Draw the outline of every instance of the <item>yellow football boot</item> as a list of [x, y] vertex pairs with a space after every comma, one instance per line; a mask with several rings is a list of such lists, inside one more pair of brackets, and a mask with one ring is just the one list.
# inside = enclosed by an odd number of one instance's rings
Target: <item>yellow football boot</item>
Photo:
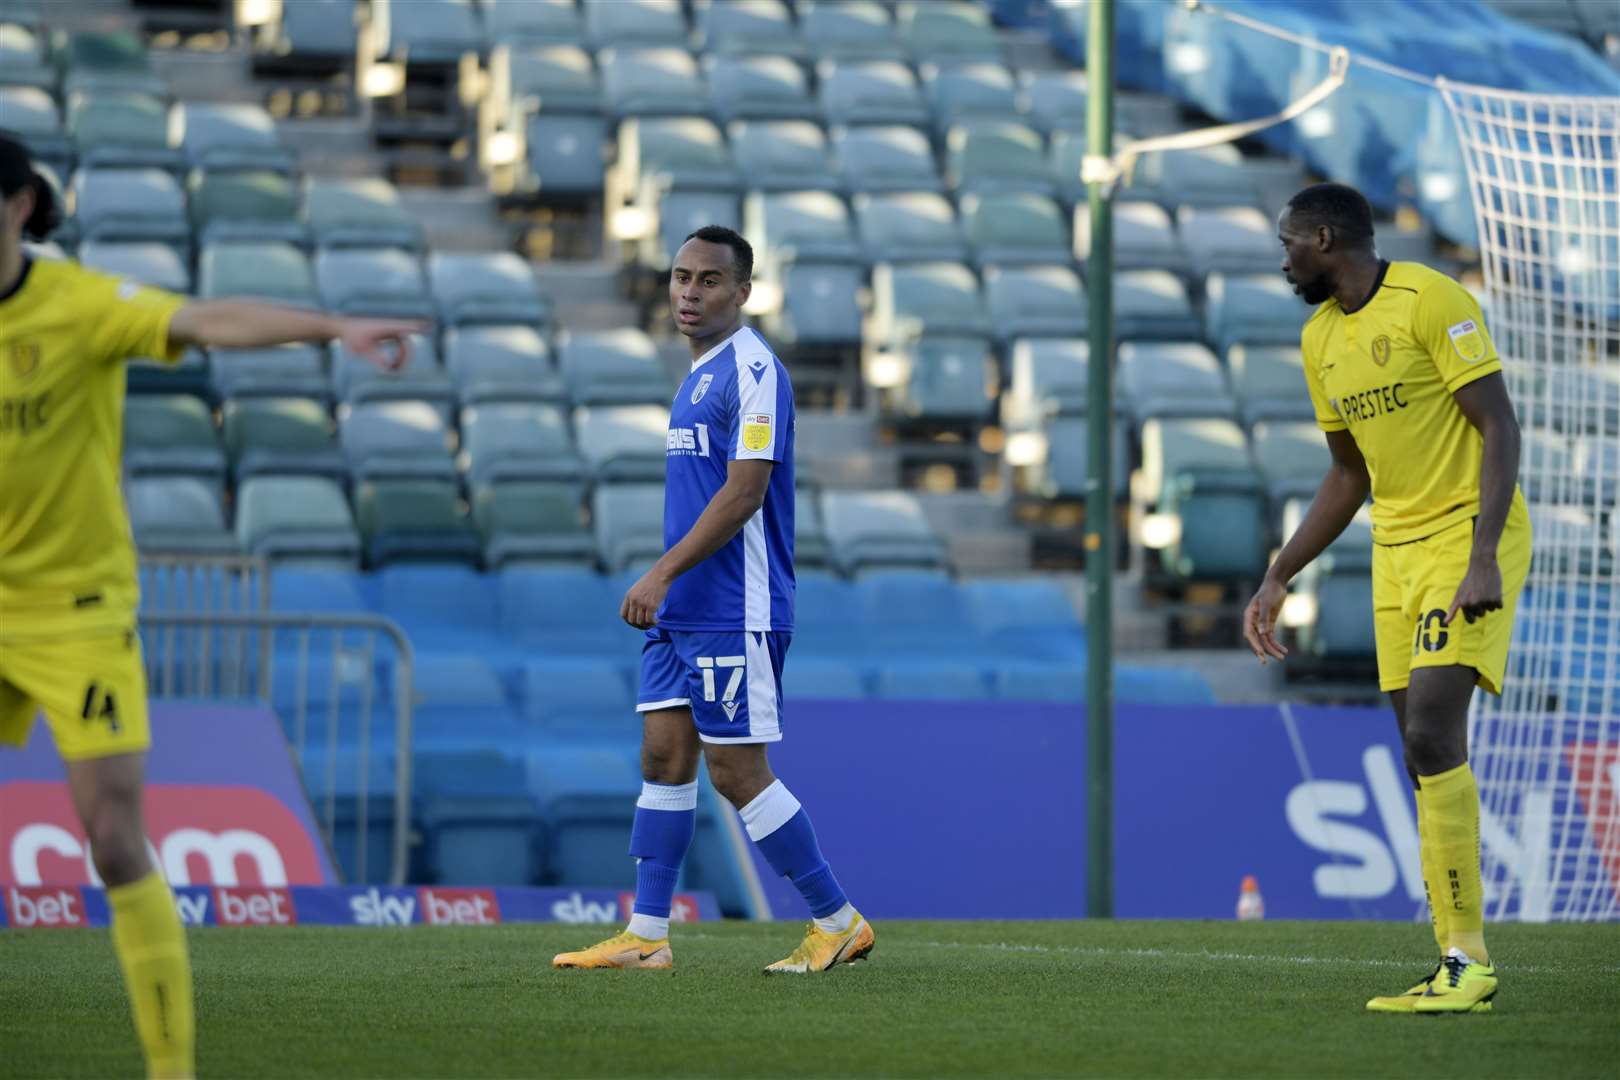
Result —
[[1429, 975], [1400, 995], [1375, 997], [1367, 1002], [1365, 1007], [1368, 1011], [1406, 1013], [1412, 1012], [1416, 1000], [1425, 994], [1434, 980], [1444, 968], [1444, 962], [1440, 961]]
[[626, 931], [581, 951], [560, 953], [553, 958], [553, 967], [561, 969], [666, 969], [673, 966], [672, 953], [668, 940], [649, 940]]
[[825, 971], [841, 963], [850, 963], [865, 958], [874, 948], [875, 936], [869, 923], [857, 912], [848, 930], [841, 933], [831, 933], [821, 930], [813, 921], [809, 923], [806, 937], [789, 956], [764, 968], [765, 973], [804, 973]]
[[1498, 989], [1495, 967], [1473, 961], [1464, 954], [1454, 948], [1443, 963], [1443, 971], [1439, 973], [1422, 996], [1414, 1002], [1413, 1011], [1422, 1014], [1457, 1013], [1478, 1013], [1491, 1011], [1493, 999]]

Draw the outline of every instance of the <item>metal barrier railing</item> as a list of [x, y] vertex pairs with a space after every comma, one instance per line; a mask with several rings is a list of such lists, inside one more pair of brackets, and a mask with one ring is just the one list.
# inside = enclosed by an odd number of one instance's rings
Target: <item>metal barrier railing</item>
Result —
[[[366, 882], [373, 788], [371, 733], [386, 675], [394, 725], [393, 832], [389, 846], [389, 882], [402, 885], [406, 877], [410, 829], [414, 656], [410, 641], [396, 624], [378, 616], [216, 611], [150, 611], [140, 617], [149, 690], [153, 700], [232, 697], [260, 701], [288, 713], [280, 716], [329, 846], [335, 848], [339, 806], [352, 801], [357, 842], [351, 877]], [[339, 794], [339, 750], [352, 748], [356, 773], [354, 790]], [[316, 744], [324, 750], [324, 769], [312, 769], [310, 750]], [[354, 739], [345, 743], [343, 728], [352, 723]]]

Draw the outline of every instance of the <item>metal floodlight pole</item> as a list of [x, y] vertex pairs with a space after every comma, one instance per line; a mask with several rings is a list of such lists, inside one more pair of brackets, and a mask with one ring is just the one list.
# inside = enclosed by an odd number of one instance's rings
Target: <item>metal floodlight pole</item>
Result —
[[[1104, 170], [1087, 168], [1091, 242], [1087, 270], [1089, 309], [1088, 475], [1085, 526], [1088, 662], [1087, 697], [1087, 915], [1096, 918], [1113, 917], [1113, 806], [1112, 581], [1114, 562], [1112, 366], [1113, 346], [1113, 304], [1112, 178], [1101, 175]], [[1113, 151], [1114, 76], [1114, 0], [1092, 0], [1089, 12], [1088, 45], [1088, 163], [1111, 160]]]

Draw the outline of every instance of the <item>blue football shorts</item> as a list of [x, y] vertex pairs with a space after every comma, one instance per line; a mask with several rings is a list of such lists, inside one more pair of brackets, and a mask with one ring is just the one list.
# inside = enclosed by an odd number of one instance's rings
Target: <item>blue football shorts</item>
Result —
[[769, 743], [782, 739], [782, 669], [792, 634], [776, 632], [715, 631], [679, 631], [654, 627], [646, 632], [641, 662], [637, 712], [689, 707], [701, 739], [710, 743]]

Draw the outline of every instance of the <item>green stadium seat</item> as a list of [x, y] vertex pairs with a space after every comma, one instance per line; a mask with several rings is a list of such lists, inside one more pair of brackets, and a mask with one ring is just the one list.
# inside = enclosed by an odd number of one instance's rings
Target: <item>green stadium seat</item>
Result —
[[552, 362], [549, 346], [534, 327], [525, 325], [454, 326], [444, 332], [444, 363], [458, 401], [465, 405], [499, 401], [560, 401], [566, 399], [566, 390]]
[[529, 190], [546, 192], [546, 198], [578, 198], [601, 193], [604, 185], [603, 147], [608, 134], [608, 121], [599, 114], [554, 113], [542, 111], [530, 115], [525, 126], [525, 153], [527, 169], [523, 182]]
[[903, 415], [929, 421], [980, 421], [988, 418], [991, 403], [988, 388], [994, 363], [987, 344], [982, 338], [967, 337], [963, 338], [925, 335], [908, 350], [908, 377], [896, 396], [895, 409]]
[[639, 193], [649, 184], [672, 187], [732, 190], [740, 186], [737, 171], [721, 130], [710, 120], [699, 116], [678, 115], [637, 117], [625, 121], [619, 125], [617, 172], [624, 192]]
[[461, 409], [462, 462], [470, 486], [477, 487], [516, 481], [578, 480], [582, 469], [563, 412], [556, 405], [520, 402], [495, 402]]
[[644, 44], [686, 47], [688, 28], [679, 0], [591, 0], [584, 5], [586, 39], [591, 46], [597, 49], [626, 44]]
[[1018, 91], [1010, 70], [998, 62], [987, 60], [968, 60], [925, 65], [922, 70], [923, 89], [931, 107], [934, 130], [942, 136], [954, 125], [977, 119], [1008, 119], [1019, 113]]
[[486, 44], [480, 9], [475, 0], [378, 0], [372, 4], [372, 22], [380, 57], [410, 65], [456, 66], [464, 54], [482, 55]]
[[54, 47], [54, 58], [60, 71], [63, 93], [70, 94], [79, 91], [124, 91], [166, 96], [167, 88], [162, 78], [152, 69], [145, 42], [139, 34], [128, 30], [65, 33], [58, 35]]
[[707, 89], [697, 62], [683, 47], [642, 47], [616, 43], [598, 53], [604, 111], [621, 121], [632, 117], [681, 116], [703, 112], [708, 101]]
[[1171, 273], [1161, 270], [1118, 271], [1114, 278], [1115, 335], [1117, 340], [1198, 340], [1203, 336], [1201, 324], [1194, 313], [1185, 283]]
[[166, 244], [154, 242], [109, 242], [98, 240], [87, 240], [79, 245], [76, 255], [79, 262], [85, 267], [157, 288], [183, 294], [191, 293], [191, 280], [189, 270], [174, 248]]
[[[33, 27], [10, 21], [0, 21], [0, 87], [26, 87], [48, 90], [56, 86], [57, 74], [47, 61], [47, 42]], [[14, 130], [7, 117], [6, 126]]]
[[915, 495], [901, 491], [826, 491], [822, 497], [823, 518], [835, 562], [843, 573], [852, 574], [863, 569], [881, 567], [939, 568], [946, 564], [945, 546], [933, 529]]
[[320, 401], [297, 397], [251, 397], [227, 400], [223, 407], [223, 437], [232, 475], [237, 486], [254, 477], [272, 475], [314, 475], [347, 482], [348, 464], [338, 445], [332, 420]]
[[1015, 338], [1029, 336], [1067, 337], [1085, 335], [1088, 323], [1088, 307], [1084, 288], [1077, 273], [1066, 263], [1053, 265], [990, 266], [984, 273], [984, 289], [991, 327], [997, 341], [1005, 345]]
[[423, 229], [402, 206], [396, 189], [384, 179], [366, 178], [362, 179], [311, 179], [306, 182], [304, 197], [306, 215], [317, 245], [322, 248], [381, 248], [394, 247], [414, 251], [424, 247]]
[[494, 43], [518, 43], [554, 41], [571, 43], [581, 41], [584, 31], [583, 20], [575, 0], [485, 0], [485, 20], [489, 39]]
[[828, 348], [846, 348], [860, 344], [862, 336], [862, 314], [858, 298], [864, 285], [862, 267], [852, 263], [807, 260], [782, 262], [776, 269], [783, 295], [783, 305], [762, 317], [761, 323], [769, 339], [785, 347]]
[[[48, 167], [60, 184], [70, 175], [75, 153], [73, 143], [63, 131], [62, 120], [56, 103], [47, 90], [37, 86], [19, 85], [0, 85], [0, 123], [19, 136], [36, 162]], [[0, 61], [0, 70], [4, 70], [5, 64]]]
[[623, 330], [571, 332], [561, 338], [558, 350], [559, 367], [573, 404], [586, 406], [618, 405], [669, 401], [672, 390], [669, 379], [658, 358], [657, 348], [645, 332], [629, 328]]
[[365, 402], [344, 407], [339, 414], [340, 441], [352, 476], [357, 481], [411, 480], [454, 481], [458, 474], [452, 454], [454, 439], [439, 410], [427, 402], [394, 400]]
[[960, 261], [966, 258], [967, 249], [953, 206], [943, 195], [928, 191], [909, 192], [861, 193], [854, 197], [855, 216], [865, 259], [870, 262], [906, 262], [932, 260]]
[[1161, 566], [1171, 578], [1181, 581], [1253, 582], [1264, 569], [1268, 537], [1264, 509], [1264, 487], [1242, 430], [1228, 419], [1147, 419], [1141, 430], [1145, 500], [1154, 510], [1180, 518], [1180, 538], [1160, 552]]
[[484, 545], [484, 565], [492, 571], [513, 565], [538, 563], [594, 566], [596, 555], [595, 539], [584, 520], [582, 491], [579, 483], [522, 481], [493, 484], [475, 488], [472, 511]]
[[1063, 414], [1084, 414], [1089, 402], [1088, 364], [1089, 344], [1082, 338], [1055, 338], [1031, 337], [1012, 340], [1008, 351], [1008, 382], [1000, 396], [1001, 424], [1008, 432], [1040, 430], [1050, 418]]
[[481, 323], [543, 325], [548, 315], [548, 307], [541, 295], [533, 270], [527, 262], [511, 252], [434, 252], [427, 259], [428, 280], [440, 322], [443, 326], [458, 326], [470, 323]]
[[137, 547], [143, 554], [189, 555], [231, 555], [239, 552], [236, 538], [227, 527], [218, 483], [194, 476], [160, 476], [129, 479], [126, 488], [126, 501]]
[[967, 266], [950, 261], [907, 264], [878, 264], [872, 269], [872, 343], [897, 347], [916, 334], [990, 338], [992, 329], [976, 278]]
[[175, 122], [171, 119], [170, 106], [156, 95], [127, 91], [104, 90], [71, 94], [67, 99], [65, 128], [74, 143], [79, 165], [86, 168], [125, 169], [154, 168], [177, 173], [184, 165], [184, 158], [178, 147]]
[[1020, 73], [1022, 96], [1027, 105], [1027, 116], [1032, 125], [1049, 135], [1058, 131], [1085, 132], [1088, 124], [1089, 88], [1087, 74], [1081, 70], [1066, 69], [1051, 71], [1033, 71]]
[[261, 349], [215, 349], [209, 356], [214, 395], [223, 400], [252, 397], [291, 397], [325, 400], [331, 397], [330, 378], [326, 371], [327, 360], [325, 347], [309, 344], [295, 344]]
[[1276, 272], [1281, 262], [1276, 235], [1276, 224], [1257, 208], [1251, 206], [1217, 207], [1182, 206], [1176, 210], [1178, 233], [1187, 252], [1192, 271], [1199, 276], [1214, 272], [1238, 274]]
[[804, 57], [806, 49], [792, 20], [788, 5], [778, 0], [696, 0], [693, 6], [698, 41], [704, 51], [723, 55]]
[[618, 573], [637, 566], [641, 562], [657, 559], [664, 551], [663, 524], [664, 492], [661, 484], [615, 484], [598, 484], [592, 495], [592, 519], [598, 548], [604, 565], [610, 573]]
[[154, 241], [185, 249], [190, 245], [190, 230], [186, 215], [184, 194], [170, 174], [155, 168], [130, 169], [82, 168], [73, 175], [70, 197], [75, 208], [74, 221], [81, 238], [123, 242]]
[[[597, 75], [589, 53], [576, 45], [559, 42], [508, 44], [495, 49], [491, 56], [489, 76], [493, 106], [498, 117], [508, 118], [515, 113], [538, 111], [548, 113], [596, 113], [601, 109], [601, 91]], [[520, 5], [506, 4], [507, 10]]]
[[744, 228], [755, 247], [758, 260], [773, 266], [781, 261], [854, 262], [861, 257], [847, 205], [840, 197], [826, 190], [791, 190], [771, 193], [757, 191], [749, 194], [744, 205]]
[[189, 168], [211, 170], [262, 170], [285, 174], [296, 174], [299, 162], [297, 152], [280, 141], [274, 121], [262, 106], [243, 103], [190, 103], [183, 107], [184, 136], [181, 146]]
[[959, 193], [1017, 191], [1052, 194], [1054, 189], [1051, 181], [1042, 138], [1034, 129], [1018, 123], [991, 119], [979, 119], [951, 126], [946, 141], [946, 178], [951, 188]]
[[896, 60], [864, 59], [831, 60], [823, 64], [819, 79], [819, 97], [822, 113], [829, 125], [902, 125], [922, 127], [931, 123], [931, 113], [914, 74], [908, 66]]
[[[1166, 270], [1179, 274], [1187, 274], [1189, 265], [1188, 257], [1182, 247], [1170, 214], [1155, 203], [1140, 201], [1116, 202], [1113, 208], [1114, 263], [1117, 270], [1146, 269]], [[1074, 256], [1081, 261], [1089, 259], [1091, 252], [1090, 215], [1088, 205], [1083, 201], [1074, 206]]]
[[154, 395], [175, 395], [188, 396], [201, 400], [210, 398], [212, 384], [209, 361], [203, 352], [194, 348], [186, 348], [177, 362], [171, 363], [148, 357], [132, 358], [126, 363], [126, 393], [132, 396]]
[[1275, 506], [1280, 507], [1290, 498], [1311, 498], [1332, 466], [1332, 457], [1322, 432], [1312, 421], [1261, 421], [1251, 427], [1250, 436], [1254, 457], [1265, 480], [1268, 494]]
[[1312, 420], [1314, 411], [1307, 392], [1300, 351], [1297, 346], [1279, 345], [1253, 345], [1239, 341], [1226, 349], [1226, 363], [1242, 421], [1249, 426], [1263, 420]]
[[454, 389], [447, 375], [439, 365], [432, 338], [421, 335], [411, 335], [409, 356], [404, 367], [394, 371], [384, 371], [339, 343], [332, 350], [332, 386], [334, 398], [342, 403], [355, 404], [374, 401], [417, 400], [430, 402], [448, 422], [455, 396]]
[[315, 273], [308, 256], [300, 249], [286, 242], [214, 241], [204, 246], [199, 259], [198, 294], [204, 298], [246, 297], [314, 308], [319, 302]]
[[301, 70], [331, 74], [354, 66], [357, 53], [357, 10], [353, 0], [298, 0], [297, 4], [280, 4], [280, 19], [269, 28], [255, 61], [256, 65], [272, 59]]
[[599, 483], [663, 482], [667, 450], [668, 406], [628, 405], [578, 408], [574, 414], [576, 444], [594, 480]]
[[299, 189], [291, 179], [279, 173], [261, 170], [243, 171], [214, 171], [194, 170], [188, 178], [188, 209], [193, 231], [198, 241], [205, 246], [214, 242], [281, 242], [304, 246], [309, 240], [308, 228], [303, 220]]
[[356, 517], [364, 544], [367, 563], [373, 570], [401, 562], [429, 562], [478, 564], [482, 550], [480, 539], [470, 520], [454, 482], [423, 480], [386, 480], [360, 483], [356, 495]]
[[963, 58], [998, 57], [1000, 50], [988, 11], [984, 6], [962, 0], [908, 0], [896, 8], [897, 35], [914, 62], [943, 62]]
[[981, 271], [991, 265], [1066, 262], [1071, 257], [1067, 225], [1059, 206], [1048, 196], [1032, 192], [1002, 191], [991, 193], [970, 193], [961, 197], [961, 217], [964, 231], [974, 262]]
[[1278, 271], [1262, 274], [1227, 275], [1218, 273], [1209, 275], [1205, 282], [1205, 340], [1220, 351], [1238, 341], [1261, 344], [1299, 345], [1301, 329], [1314, 310], [1296, 296]]
[[833, 169], [826, 135], [818, 124], [802, 120], [740, 120], [728, 125], [728, 137], [739, 172], [753, 192], [781, 192], [805, 190], [835, 190], [839, 184]]
[[277, 477], [253, 477], [239, 486], [237, 494], [236, 533], [242, 551], [281, 563], [358, 568], [361, 541], [351, 511], [340, 487], [331, 480], [315, 477]]
[[[1051, 418], [1041, 432], [1044, 436], [1044, 453], [1025, 469], [1024, 486], [1027, 491], [1042, 498], [1062, 500], [1086, 499], [1089, 488], [1089, 426], [1085, 416], [1066, 413]], [[1115, 424], [1114, 443], [1111, 454], [1114, 467], [1113, 497], [1117, 500], [1125, 498], [1131, 466], [1124, 425]]]
[[738, 195], [732, 190], [715, 191], [698, 188], [666, 188], [655, 196], [657, 227], [642, 239], [638, 247], [638, 261], [640, 265], [662, 275], [669, 270], [675, 254], [691, 233], [707, 225], [718, 225], [735, 229], [741, 226]]
[[1136, 183], [1168, 209], [1183, 205], [1200, 206], [1257, 206], [1260, 200], [1254, 177], [1246, 168], [1241, 152], [1230, 143], [1195, 149], [1148, 153], [1143, 155], [1138, 165]]
[[422, 266], [415, 254], [398, 248], [323, 248], [316, 253], [314, 260], [315, 276], [322, 303], [326, 309], [350, 315], [430, 320], [434, 317], [434, 307]]
[[[1315, 600], [1315, 618], [1310, 624], [1293, 629], [1293, 646], [1302, 657], [1328, 663], [1369, 665], [1376, 657], [1371, 578], [1373, 543], [1369, 507], [1364, 507], [1342, 534], [1332, 542], [1326, 552], [1305, 567], [1290, 586], [1293, 593], [1307, 596]], [[1283, 510], [1283, 536], [1291, 536], [1303, 518], [1310, 500], [1302, 498], [1288, 501]]]
[[1119, 345], [1116, 381], [1118, 403], [1140, 423], [1150, 417], [1210, 417], [1235, 418], [1237, 410], [1217, 358], [1203, 345], [1190, 343], [1130, 342]]
[[808, 120], [819, 117], [819, 107], [809, 94], [808, 80], [801, 65], [785, 56], [711, 56], [705, 61], [704, 70], [710, 96], [710, 110], [723, 124], [741, 120]]
[[944, 191], [944, 185], [936, 170], [929, 138], [921, 128], [895, 125], [864, 125], [833, 130], [833, 140], [835, 159], [844, 188], [848, 193], [891, 191]]
[[217, 487], [223, 483], [226, 463], [210, 411], [204, 403], [195, 397], [180, 395], [142, 395], [129, 397], [125, 402], [123, 460], [126, 473], [133, 477], [165, 475], [196, 476]]
[[810, 57], [818, 62], [869, 59], [900, 60], [905, 58], [905, 51], [897, 36], [887, 6], [872, 0], [800, 0], [797, 6], [800, 31]]

